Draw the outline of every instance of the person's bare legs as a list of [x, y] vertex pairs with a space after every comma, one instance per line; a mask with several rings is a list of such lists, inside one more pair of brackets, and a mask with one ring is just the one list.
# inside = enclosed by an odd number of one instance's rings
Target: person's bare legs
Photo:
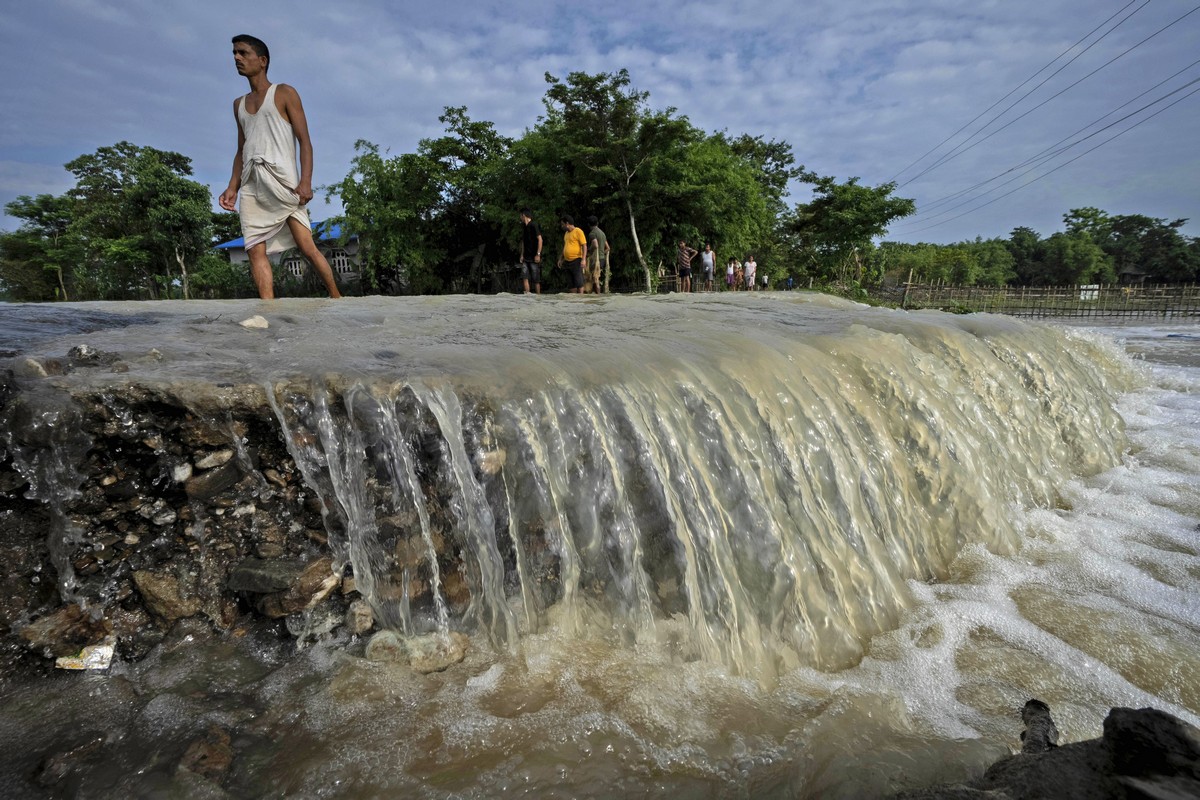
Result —
[[324, 256], [316, 246], [313, 240], [310, 229], [292, 216], [288, 221], [289, 228], [301, 252], [310, 262], [325, 285], [331, 297], [336, 299], [342, 297], [335, 280], [330, 266]]
[[250, 273], [261, 299], [268, 300], [274, 300], [272, 268], [266, 252], [266, 242], [261, 242], [247, 251], [250, 262]]

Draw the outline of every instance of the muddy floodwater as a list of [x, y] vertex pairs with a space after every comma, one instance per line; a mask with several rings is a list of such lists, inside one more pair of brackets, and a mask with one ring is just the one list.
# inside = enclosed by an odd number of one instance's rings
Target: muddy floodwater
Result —
[[[1049, 703], [1064, 742], [1096, 737], [1110, 706], [1155, 707], [1200, 725], [1200, 326], [1064, 327], [993, 316], [874, 309], [813, 294], [759, 294], [584, 298], [472, 297], [0, 306], [0, 352], [24, 411], [6, 414], [0, 445], [24, 507], [11, 500], [0, 527], [45, 517], [50, 544], [37, 574], [7, 564], [8, 580], [42, 605], [12, 613], [10, 638], [54, 607], [76, 603], [98, 624], [135, 611], [156, 636], [120, 638], [108, 669], [67, 671], [24, 651], [0, 679], [0, 797], [427, 798], [543, 797], [861, 798], [971, 777], [1019, 746], [1021, 705], [1032, 696]], [[237, 440], [226, 457], [254, 502], [191, 490], [204, 468], [161, 443], [154, 478], [128, 484], [167, 499], [134, 521], [202, 568], [270, 559], [255, 531], [283, 529], [276, 549], [296, 561], [328, 563], [328, 598], [274, 615], [237, 581], [167, 622], [141, 576], [173, 567], [138, 528], [90, 545], [104, 524], [70, 511], [88, 492], [88, 463], [119, 470], [123, 454], [97, 452], [101, 434], [61, 409], [110, 396], [112, 408], [141, 399], [158, 415], [172, 402]], [[466, 650], [430, 671], [378, 655], [385, 634], [402, 643], [458, 636]], [[354, 628], [346, 610], [354, 600], [371, 610], [369, 627]], [[249, 525], [272, 502], [296, 516]], [[55, 424], [81, 429], [60, 439]], [[239, 324], [259, 314], [265, 329]]]

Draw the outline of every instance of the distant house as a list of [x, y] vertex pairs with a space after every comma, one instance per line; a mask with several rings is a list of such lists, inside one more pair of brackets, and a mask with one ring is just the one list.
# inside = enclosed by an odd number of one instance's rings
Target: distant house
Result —
[[[339, 283], [347, 283], [359, 279], [359, 262], [358, 257], [359, 243], [357, 235], [351, 234], [344, 244], [340, 242], [341, 226], [325, 221], [311, 223], [317, 247], [323, 253]], [[273, 264], [281, 264], [287, 273], [297, 279], [305, 279], [309, 268], [308, 262], [294, 249], [268, 255]], [[232, 263], [243, 263], [249, 260], [244, 244], [244, 238], [239, 238], [217, 245], [214, 249], [226, 251]]]
[[1118, 282], [1123, 285], [1137, 285], [1139, 286], [1144, 284], [1148, 274], [1144, 271], [1135, 266], [1130, 265], [1121, 268], [1118, 274]]

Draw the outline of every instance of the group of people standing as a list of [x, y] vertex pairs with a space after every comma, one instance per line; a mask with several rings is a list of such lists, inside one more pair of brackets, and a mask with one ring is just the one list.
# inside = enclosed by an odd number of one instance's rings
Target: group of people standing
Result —
[[[702, 252], [690, 247], [685, 240], [681, 240], [677, 251], [676, 268], [680, 292], [692, 292], [692, 264], [698, 254], [701, 259], [700, 266], [704, 276], [703, 291], [714, 291], [714, 278], [717, 262], [717, 256], [710, 243], [706, 243]], [[728, 290], [754, 290], [760, 287], [756, 262], [753, 254], [748, 254], [744, 263], [735, 258], [730, 258], [726, 265], [725, 283]], [[761, 288], [767, 288], [767, 276], [764, 274], [761, 279]]]
[[[608, 266], [611, 247], [595, 216], [588, 217], [587, 223], [590, 229], [586, 236], [581, 228], [575, 226], [572, 216], [563, 214], [560, 218], [559, 223], [563, 233], [563, 245], [557, 260], [557, 268], [566, 268], [570, 284], [569, 293], [602, 293], [602, 273]], [[519, 258], [523, 289], [526, 294], [541, 293], [541, 269], [544, 240], [540, 226], [533, 220], [530, 208], [521, 208], [520, 217], [523, 226]]]

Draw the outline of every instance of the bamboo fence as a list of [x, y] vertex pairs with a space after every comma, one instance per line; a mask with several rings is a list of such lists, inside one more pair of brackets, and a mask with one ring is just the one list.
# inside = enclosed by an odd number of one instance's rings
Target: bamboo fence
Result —
[[1121, 317], [1200, 318], [1200, 285], [1107, 285], [1101, 284], [1051, 287], [970, 287], [909, 283], [888, 292], [889, 299], [908, 309], [928, 308], [962, 312], [986, 312], [1031, 317]]

